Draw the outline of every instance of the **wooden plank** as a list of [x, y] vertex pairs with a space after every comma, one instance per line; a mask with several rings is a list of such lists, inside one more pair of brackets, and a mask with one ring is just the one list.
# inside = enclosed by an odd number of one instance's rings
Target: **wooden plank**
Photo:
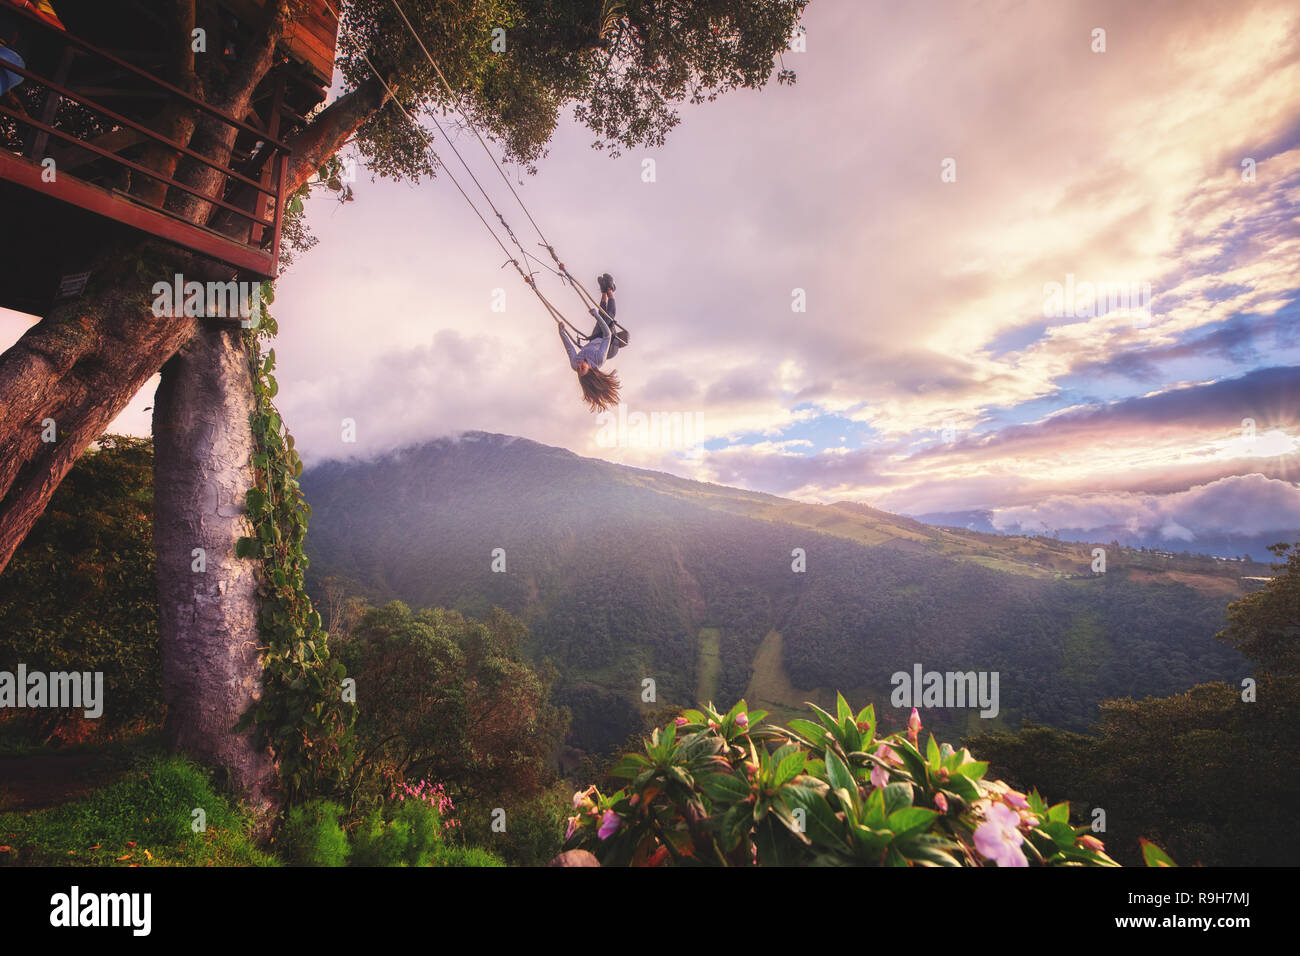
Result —
[[[193, 251], [229, 264], [258, 278], [274, 278], [277, 265], [275, 254], [252, 248], [208, 230], [179, 220], [122, 198], [107, 190], [65, 174], [52, 183], [42, 181], [42, 167], [0, 149], [0, 178], [61, 201], [117, 221]], [[47, 234], [54, 235], [56, 230], [45, 224]]]
[[[302, 15], [291, 21], [283, 43], [284, 50], [308, 68], [323, 86], [328, 87], [332, 81], [338, 25], [323, 0], [313, 0], [311, 7]], [[258, 23], [267, 0], [221, 0], [222, 4], [242, 20], [252, 24]]]

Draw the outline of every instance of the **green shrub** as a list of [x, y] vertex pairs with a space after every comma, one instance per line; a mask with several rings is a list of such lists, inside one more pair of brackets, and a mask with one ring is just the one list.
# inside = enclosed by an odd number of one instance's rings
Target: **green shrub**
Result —
[[382, 809], [373, 810], [365, 819], [354, 834], [351, 862], [353, 866], [404, 866], [421, 867], [430, 865], [440, 844], [442, 828], [442, 820], [437, 810], [424, 801], [408, 800], [399, 803], [392, 813], [392, 820], [385, 820]]
[[[1048, 806], [1035, 791], [1023, 796], [1001, 781], [984, 779], [988, 767], [965, 750], [938, 743], [932, 734], [922, 752], [919, 715], [914, 709], [907, 731], [877, 739], [874, 708], [854, 713], [840, 694], [835, 716], [811, 704], [816, 720], [793, 719], [787, 728], [760, 724], [767, 712], [749, 712], [743, 699], [725, 715], [708, 707], [688, 711], [649, 738], [643, 753], [627, 753], [609, 772], [630, 784], [606, 797], [594, 786], [574, 795], [575, 815], [569, 818], [565, 848], [590, 850], [605, 865], [763, 865], [1024, 866], [1031, 865], [1117, 866], [1087, 829], [1070, 827], [1066, 802]], [[1157, 848], [1145, 856], [1152, 865], [1169, 865]]]
[[207, 771], [183, 757], [151, 756], [123, 774], [120, 779], [80, 799], [52, 809], [0, 813], [0, 843], [13, 845], [15, 853], [0, 856], [0, 861], [33, 865], [275, 865], [276, 861], [260, 851], [250, 841], [251, 822], [247, 815], [214, 790]]
[[[572, 792], [568, 785], [560, 783], [533, 797], [515, 800], [503, 800], [495, 795], [483, 795], [466, 800], [458, 816], [464, 823], [458, 842], [490, 848], [510, 866], [544, 866], [560, 852], [564, 839], [563, 834], [565, 819], [571, 811], [570, 800]], [[499, 807], [505, 811], [509, 827], [503, 832], [492, 830], [493, 810]]]
[[316, 799], [291, 809], [281, 830], [280, 836], [281, 852], [289, 862], [307, 866], [346, 866], [349, 854], [348, 838], [339, 822], [343, 809], [337, 804], [326, 800]]
[[20, 661], [32, 672], [103, 672], [104, 708], [101, 718], [85, 721], [78, 710], [34, 709], [21, 713], [24, 735], [30, 744], [55, 736], [109, 733], [141, 724], [155, 724], [162, 709], [156, 570], [152, 536], [153, 456], [151, 440], [105, 435], [74, 464], [0, 577], [0, 658], [10, 670]]
[[438, 867], [503, 867], [507, 865], [504, 860], [492, 853], [483, 849], [458, 847], [440, 844], [437, 848], [432, 861], [432, 865]]

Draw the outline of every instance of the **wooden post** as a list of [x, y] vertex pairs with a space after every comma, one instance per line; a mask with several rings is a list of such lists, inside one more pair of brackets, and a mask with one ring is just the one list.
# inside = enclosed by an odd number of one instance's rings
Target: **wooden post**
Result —
[[[282, 165], [284, 157], [283, 151], [278, 150], [274, 162], [262, 165], [261, 185], [269, 188], [275, 176], [275, 197], [266, 197], [261, 193], [255, 194], [254, 214], [257, 219], [267, 218], [259, 208], [264, 200], [275, 204], [275, 210], [270, 210], [274, 223], [272, 256], [278, 256], [280, 220], [284, 199], [281, 193]], [[286, 82], [282, 70], [275, 70], [273, 90], [267, 116], [264, 121], [269, 139], [278, 139], [281, 123], [281, 109], [283, 105]], [[263, 230], [262, 225], [254, 225], [251, 234], [251, 243], [255, 246], [262, 246]], [[274, 148], [268, 143], [268, 148]]]

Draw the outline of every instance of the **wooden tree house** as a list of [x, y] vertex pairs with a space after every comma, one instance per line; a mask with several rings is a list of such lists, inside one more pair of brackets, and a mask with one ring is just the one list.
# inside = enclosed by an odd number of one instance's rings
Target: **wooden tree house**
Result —
[[[277, 47], [277, 63], [258, 86], [248, 115], [232, 116], [194, 96], [169, 80], [174, 38], [151, 0], [53, 0], [57, 22], [14, 0], [0, 0], [0, 40], [20, 53], [26, 66], [0, 64], [24, 80], [0, 105], [0, 306], [43, 315], [59, 296], [78, 292], [78, 273], [93, 251], [147, 234], [232, 266], [245, 279], [273, 278], [277, 272], [288, 148], [284, 141], [325, 98], [332, 76], [338, 25], [325, 0], [302, 0], [286, 37]], [[231, 63], [265, 21], [265, 0], [216, 0], [220, 24], [203, 24], [206, 51], [195, 55], [222, 58], [204, 67]], [[235, 135], [229, 162], [215, 163], [196, 148], [168, 137], [169, 119], [186, 110]], [[160, 153], [177, 160], [177, 170], [199, 163], [219, 173], [217, 187], [204, 192], [157, 171]], [[185, 199], [202, 199], [225, 223], [221, 231], [180, 216], [175, 209]]]

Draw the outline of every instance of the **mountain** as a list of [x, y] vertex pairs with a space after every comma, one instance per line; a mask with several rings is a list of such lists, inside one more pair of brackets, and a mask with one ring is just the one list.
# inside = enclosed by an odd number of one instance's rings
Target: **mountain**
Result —
[[990, 533], [998, 533], [993, 523], [993, 512], [985, 509], [975, 509], [962, 511], [938, 512], [910, 515], [914, 519], [929, 525], [960, 528]]
[[[958, 732], [1015, 726], [1021, 718], [1082, 730], [1094, 719], [1100, 698], [1174, 693], [1208, 680], [1238, 680], [1250, 670], [1236, 652], [1214, 640], [1226, 603], [1256, 586], [1268, 567], [1105, 546], [1106, 572], [1093, 573], [1093, 545], [933, 526], [850, 502], [815, 505], [586, 458], [524, 439], [476, 432], [403, 449], [370, 461], [328, 462], [305, 471], [301, 482], [313, 509], [307, 542], [313, 588], [332, 577], [375, 603], [398, 599], [412, 606], [446, 606], [477, 616], [498, 604], [528, 621], [532, 653], [557, 665], [560, 700], [574, 711], [574, 745], [588, 751], [620, 745], [648, 709], [709, 699], [728, 705], [741, 696], [780, 715], [807, 699], [828, 705], [840, 689], [855, 702], [873, 701], [885, 727], [901, 726], [911, 708], [890, 706], [894, 673], [983, 671], [998, 674], [999, 712], [982, 720], [972, 708], [926, 712], [927, 725]], [[803, 549], [806, 571], [794, 571], [796, 549]]]

